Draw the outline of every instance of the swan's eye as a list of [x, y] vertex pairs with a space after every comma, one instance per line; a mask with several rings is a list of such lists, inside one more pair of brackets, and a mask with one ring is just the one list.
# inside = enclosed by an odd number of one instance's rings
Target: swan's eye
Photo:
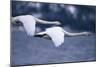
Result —
[[14, 26], [22, 26], [23, 24], [19, 21], [17, 21], [11, 24]]
[[22, 26], [23, 25], [20, 21], [16, 21], [15, 25], [16, 24], [18, 26]]

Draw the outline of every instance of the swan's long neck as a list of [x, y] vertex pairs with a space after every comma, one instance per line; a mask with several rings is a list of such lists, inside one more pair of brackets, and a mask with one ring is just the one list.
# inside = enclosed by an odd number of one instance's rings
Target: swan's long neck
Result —
[[56, 22], [54, 21], [48, 21], [39, 19], [34, 17], [35, 20], [42, 24], [56, 24]]
[[90, 33], [86, 32], [82, 32], [76, 33], [72, 33], [64, 31], [65, 35], [68, 36], [77, 36], [88, 35]]

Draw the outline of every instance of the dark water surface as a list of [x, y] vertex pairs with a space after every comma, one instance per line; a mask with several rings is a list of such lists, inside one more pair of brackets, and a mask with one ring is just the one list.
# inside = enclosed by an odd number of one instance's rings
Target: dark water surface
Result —
[[51, 40], [47, 40], [39, 38], [34, 37], [30, 37], [25, 34], [25, 32], [19, 31], [12, 31], [11, 44], [11, 65], [20, 65], [35, 64], [41, 64], [56, 63], [70, 62], [85, 61], [95, 61], [96, 59], [96, 46], [95, 44], [96, 40], [95, 42], [96, 37], [95, 39], [96, 36], [94, 35], [90, 36], [86, 36], [70, 37], [65, 37], [65, 42], [60, 47], [56, 48], [52, 42]]

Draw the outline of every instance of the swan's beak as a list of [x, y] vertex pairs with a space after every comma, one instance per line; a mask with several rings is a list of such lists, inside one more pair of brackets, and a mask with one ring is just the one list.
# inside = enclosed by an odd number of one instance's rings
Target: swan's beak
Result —
[[88, 36], [93, 35], [93, 33], [91, 32], [83, 32], [84, 34]]
[[56, 25], [60, 25], [62, 24], [58, 21], [54, 21], [56, 22]]

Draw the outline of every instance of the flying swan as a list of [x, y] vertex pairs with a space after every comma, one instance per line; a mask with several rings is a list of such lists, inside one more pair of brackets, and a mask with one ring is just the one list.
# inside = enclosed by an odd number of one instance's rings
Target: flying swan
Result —
[[43, 24], [51, 24], [60, 25], [60, 22], [56, 21], [52, 21], [51, 23], [51, 21], [47, 21], [39, 19], [31, 15], [22, 15], [20, 16], [12, 17], [11, 20], [12, 23], [17, 23], [15, 22], [20, 21], [23, 25], [24, 28], [26, 32], [29, 36], [34, 36], [35, 34], [35, 27], [37, 22]]
[[46, 29], [45, 31], [37, 33], [35, 36], [35, 37], [39, 37], [47, 39], [51, 39], [56, 47], [59, 47], [61, 44], [62, 46], [62, 44], [64, 41], [64, 37], [67, 36], [74, 36], [87, 35], [92, 34], [89, 32], [85, 32], [75, 33], [71, 33], [66, 31], [61, 27], [57, 26], [55, 27], [51, 27]]

